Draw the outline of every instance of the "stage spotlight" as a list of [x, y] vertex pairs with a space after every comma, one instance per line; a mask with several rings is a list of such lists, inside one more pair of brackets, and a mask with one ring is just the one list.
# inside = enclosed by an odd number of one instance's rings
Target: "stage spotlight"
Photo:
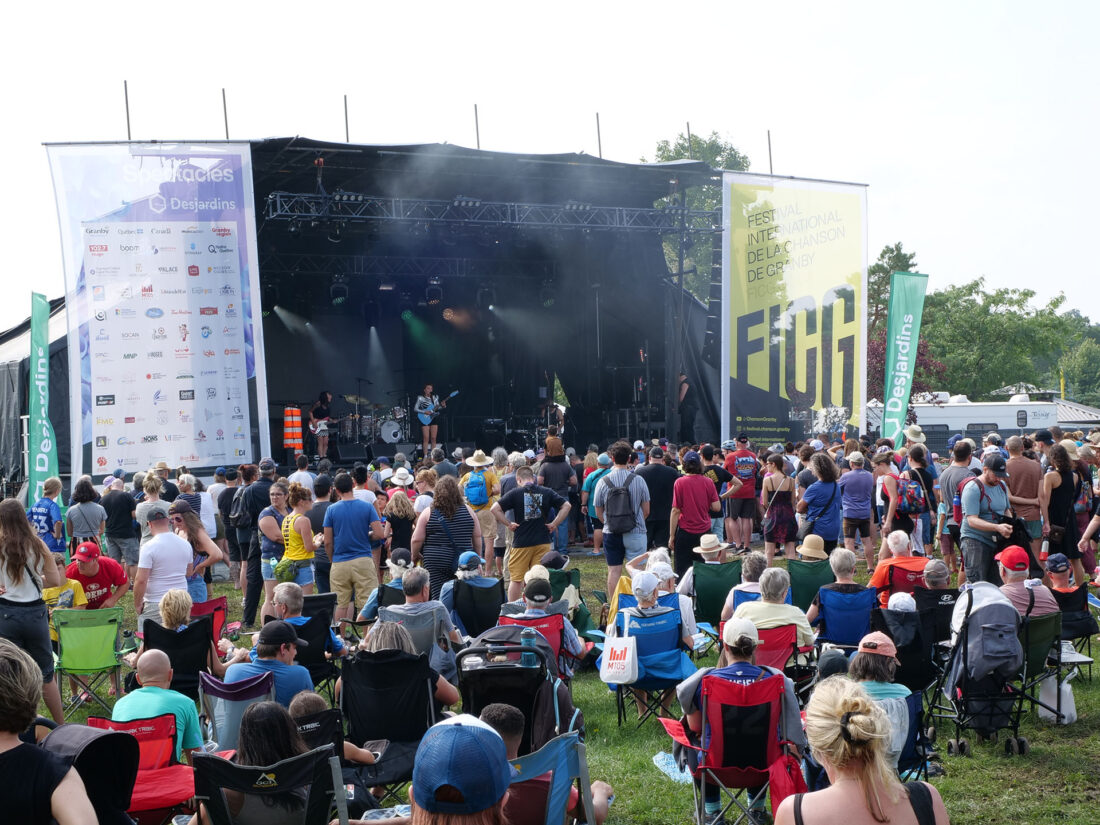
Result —
[[413, 318], [413, 312], [407, 309], [401, 312], [401, 319], [405, 322], [410, 322]]
[[262, 289], [261, 302], [262, 316], [267, 317], [278, 303], [279, 295], [277, 287], [273, 284], [269, 283], [264, 285]]
[[459, 195], [454, 198], [453, 205], [456, 207], [476, 207], [481, 205], [481, 199]]
[[327, 239], [333, 243], [339, 243], [341, 239], [342, 226], [339, 222], [335, 224], [331, 225], [327, 234]]
[[552, 281], [544, 281], [539, 292], [539, 301], [543, 307], [548, 308], [553, 306], [555, 302], [555, 294]]
[[491, 312], [496, 300], [495, 289], [490, 285], [483, 285], [478, 289], [476, 300], [478, 309], [487, 309]]
[[495, 305], [493, 304], [489, 304], [487, 308], [488, 308], [488, 311], [493, 312], [495, 311]]
[[289, 225], [288, 230], [288, 234], [293, 237], [297, 237], [300, 233], [300, 223], [297, 221], [292, 221]]
[[443, 290], [440, 279], [436, 278], [431, 278], [428, 285], [425, 290], [424, 297], [427, 305], [432, 306], [439, 305], [443, 299]]
[[381, 310], [379, 304], [373, 300], [369, 300], [364, 302], [361, 308], [363, 320], [367, 327], [372, 328], [376, 327], [380, 324]]
[[330, 296], [333, 307], [342, 305], [347, 301], [349, 294], [349, 288], [344, 276], [337, 275], [333, 277], [333, 282], [330, 287]]
[[381, 282], [378, 286], [378, 291], [386, 291], [388, 292], [396, 290], [396, 284], [392, 282]]
[[581, 202], [574, 200], [569, 200], [564, 205], [564, 211], [590, 211], [592, 208], [592, 204]]
[[443, 318], [448, 321], [452, 321], [456, 318], [455, 310], [450, 307], [446, 307], [443, 312]]

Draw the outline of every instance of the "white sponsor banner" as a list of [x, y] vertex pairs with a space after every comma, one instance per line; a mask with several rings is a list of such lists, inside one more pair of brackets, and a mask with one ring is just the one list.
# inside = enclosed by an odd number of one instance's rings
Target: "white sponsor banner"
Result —
[[[259, 317], [253, 320], [251, 295], [259, 295], [249, 148], [247, 144], [119, 144], [49, 146], [64, 247], [69, 331], [71, 419], [74, 475], [87, 471], [97, 476], [120, 468], [129, 473], [163, 462], [199, 469], [257, 459], [258, 443], [270, 443], [267, 416], [254, 414], [267, 408]], [[103, 209], [111, 199], [122, 208]]]

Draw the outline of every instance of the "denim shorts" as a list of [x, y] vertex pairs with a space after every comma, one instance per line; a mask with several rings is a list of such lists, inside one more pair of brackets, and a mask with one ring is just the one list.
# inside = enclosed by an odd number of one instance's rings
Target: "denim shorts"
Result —
[[139, 557], [139, 539], [135, 537], [115, 538], [104, 536], [104, 548], [108, 557], [125, 565], [137, 565]]
[[632, 533], [620, 534], [610, 533], [605, 531], [603, 535], [603, 548], [605, 553], [606, 561], [609, 566], [621, 566], [626, 561], [632, 560], [646, 551], [647, 537], [646, 533]]
[[[280, 560], [275, 558], [265, 558], [261, 558], [261, 573], [264, 581], [276, 581], [274, 569]], [[299, 566], [294, 582], [302, 587], [314, 583], [314, 573], [311, 565]]]

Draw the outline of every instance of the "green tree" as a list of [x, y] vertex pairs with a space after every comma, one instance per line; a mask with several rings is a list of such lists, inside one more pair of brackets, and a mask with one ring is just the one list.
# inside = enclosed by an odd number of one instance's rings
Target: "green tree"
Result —
[[876, 262], [868, 267], [867, 291], [868, 333], [870, 337], [885, 333], [890, 294], [891, 275], [894, 271], [911, 272], [917, 267], [916, 254], [904, 252], [900, 241], [892, 246], [888, 245], [883, 248]]
[[[701, 161], [715, 168], [733, 171], [744, 171], [749, 169], [749, 159], [715, 131], [706, 137], [692, 133], [689, 143], [687, 135], [682, 133], [673, 141], [663, 140], [657, 143], [654, 160], [658, 162], [686, 159]], [[684, 254], [685, 288], [706, 304], [709, 292], [712, 240], [707, 234], [690, 238]], [[722, 191], [719, 185], [687, 187], [684, 192], [684, 205], [692, 210], [719, 211], [722, 205]], [[678, 268], [679, 250], [679, 236], [669, 236], [664, 239], [664, 251], [669, 270], [675, 274]], [[671, 205], [672, 197], [660, 200], [657, 205]], [[649, 162], [643, 157], [641, 162]]]
[[1075, 347], [1063, 355], [1059, 363], [1067, 385], [1067, 395], [1078, 402], [1100, 407], [1100, 345], [1090, 337], [1086, 337]]

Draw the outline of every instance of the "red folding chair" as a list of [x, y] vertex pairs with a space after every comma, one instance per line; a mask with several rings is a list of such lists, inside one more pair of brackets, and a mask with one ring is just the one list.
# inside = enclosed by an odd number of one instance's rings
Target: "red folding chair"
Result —
[[215, 644], [221, 639], [226, 627], [228, 608], [227, 597], [224, 596], [202, 602], [193, 603], [191, 613], [192, 620], [204, 615], [212, 615], [212, 638]]
[[[745, 686], [707, 674], [701, 681], [702, 734], [698, 739], [688, 728], [685, 720], [658, 719], [674, 740], [697, 754], [696, 763], [692, 770], [694, 800], [698, 822], [705, 822], [705, 801], [704, 784], [715, 784], [728, 800], [723, 806], [719, 820], [735, 805], [741, 810], [733, 825], [744, 819], [751, 822], [749, 811], [771, 790], [773, 814], [788, 792], [806, 790], [798, 760], [783, 747], [792, 744], [781, 739], [782, 700], [785, 688], [785, 678], [777, 674], [765, 677]], [[748, 794], [749, 788], [759, 788], [755, 796]]]
[[176, 761], [176, 720], [174, 714], [169, 713], [158, 717], [122, 722], [99, 717], [89, 717], [87, 723], [89, 727], [128, 733], [137, 738], [139, 749], [138, 771], [128, 812], [141, 825], [162, 825], [178, 812], [193, 812], [186, 804], [195, 796], [194, 775], [192, 767]]
[[797, 695], [802, 703], [806, 700], [805, 694], [812, 685], [816, 674], [816, 651], [813, 646], [801, 647], [797, 646], [797, 627], [793, 624], [772, 628], [758, 630], [760, 642], [756, 650], [756, 664], [781, 670], [794, 682]]
[[514, 625], [531, 628], [539, 632], [551, 646], [559, 672], [564, 680], [566, 671], [563, 666], [564, 645], [564, 628], [565, 616], [556, 613], [537, 618], [501, 615], [498, 621], [498, 625]]

